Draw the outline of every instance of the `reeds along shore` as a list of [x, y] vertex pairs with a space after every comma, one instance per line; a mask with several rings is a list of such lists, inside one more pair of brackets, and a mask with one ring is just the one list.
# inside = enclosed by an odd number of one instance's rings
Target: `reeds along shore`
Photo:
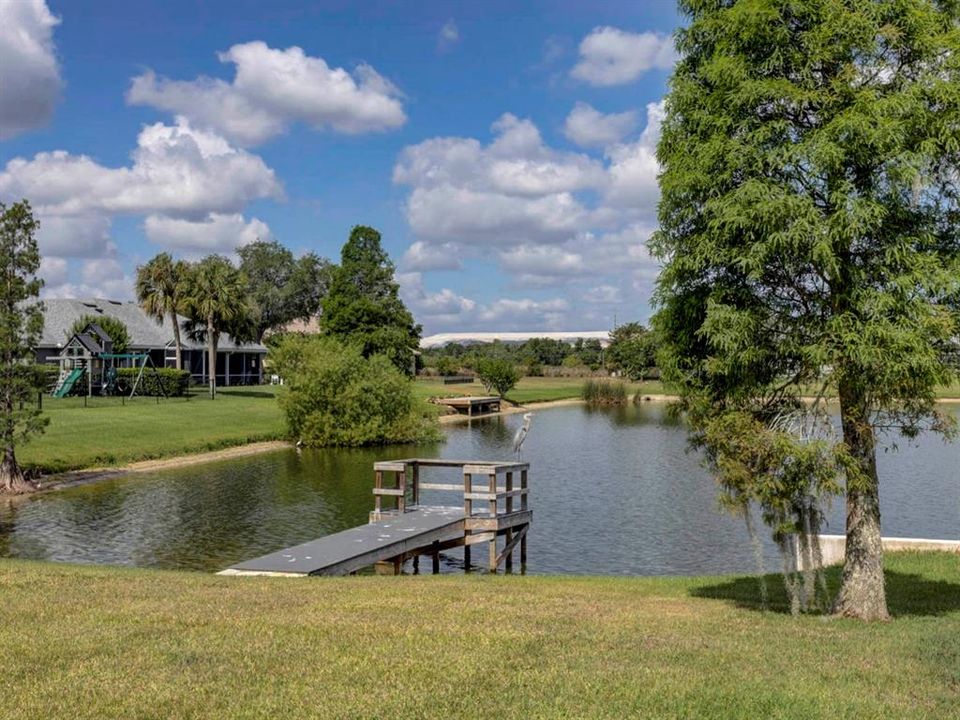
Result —
[[627, 404], [628, 396], [626, 383], [622, 381], [601, 379], [597, 380], [589, 379], [583, 385], [581, 398], [589, 405], [600, 406]]

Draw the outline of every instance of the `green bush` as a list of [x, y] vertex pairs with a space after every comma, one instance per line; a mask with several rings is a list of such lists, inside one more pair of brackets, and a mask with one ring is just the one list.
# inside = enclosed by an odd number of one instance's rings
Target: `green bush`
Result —
[[520, 375], [513, 363], [508, 360], [492, 358], [494, 359], [482, 359], [477, 365], [477, 375], [487, 392], [496, 391], [501, 398], [513, 388], [520, 379]]
[[627, 389], [625, 383], [616, 381], [602, 380], [587, 380], [583, 386], [581, 395], [588, 405], [621, 405], [627, 403]]
[[341, 344], [332, 337], [285, 337], [272, 352], [273, 365], [285, 382], [279, 398], [291, 436], [312, 447], [378, 445], [439, 440], [441, 436], [434, 408], [413, 395], [413, 382], [382, 354], [364, 358], [358, 346]]
[[50, 363], [37, 363], [32, 365], [32, 371], [34, 375], [36, 383], [38, 387], [45, 390], [51, 388], [57, 380], [59, 376], [59, 365]]
[[544, 374], [544, 367], [539, 361], [533, 360], [527, 364], [525, 371], [525, 375], [529, 377], [542, 377]]
[[442, 356], [437, 359], [436, 368], [440, 375], [445, 376], [454, 376], [460, 373], [460, 364], [458, 360], [452, 357], [446, 356]]
[[[137, 390], [137, 395], [152, 396], [160, 396], [165, 394], [169, 397], [182, 396], [186, 394], [190, 379], [190, 373], [185, 370], [177, 370], [173, 368], [157, 368], [156, 373], [149, 367], [143, 370], [143, 375]], [[128, 394], [141, 370], [137, 368], [119, 368], [117, 372], [118, 380], [121, 386], [121, 390]]]

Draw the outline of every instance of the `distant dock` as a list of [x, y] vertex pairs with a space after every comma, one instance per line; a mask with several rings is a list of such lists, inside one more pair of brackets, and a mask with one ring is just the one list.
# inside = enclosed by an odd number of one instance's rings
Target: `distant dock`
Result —
[[[369, 523], [233, 565], [219, 575], [269, 575], [273, 576], [346, 575], [373, 564], [383, 574], [399, 574], [404, 563], [411, 558], [418, 568], [420, 555], [430, 555], [434, 574], [439, 572], [439, 553], [454, 547], [463, 547], [465, 567], [470, 569], [473, 546], [486, 544], [487, 548], [487, 569], [494, 573], [502, 566], [511, 570], [515, 552], [519, 551], [521, 569], [526, 565], [527, 535], [532, 517], [528, 504], [528, 481], [529, 463], [462, 461], [415, 458], [375, 463], [374, 507]], [[463, 481], [452, 483], [423, 482], [422, 477], [426, 469], [457, 469]], [[424, 491], [455, 493], [462, 505], [422, 505], [419, 498]]]
[[496, 396], [465, 396], [461, 397], [456, 397], [436, 398], [434, 402], [454, 409], [459, 413], [470, 416], [487, 414], [499, 412], [501, 407], [501, 398]]

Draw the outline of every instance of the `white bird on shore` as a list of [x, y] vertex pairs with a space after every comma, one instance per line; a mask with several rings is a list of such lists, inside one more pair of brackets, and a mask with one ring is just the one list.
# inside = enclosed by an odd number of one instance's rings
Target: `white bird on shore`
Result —
[[513, 450], [519, 460], [520, 457], [521, 449], [524, 442], [529, 431], [533, 413], [525, 413], [523, 416], [523, 425], [518, 430], [513, 439]]

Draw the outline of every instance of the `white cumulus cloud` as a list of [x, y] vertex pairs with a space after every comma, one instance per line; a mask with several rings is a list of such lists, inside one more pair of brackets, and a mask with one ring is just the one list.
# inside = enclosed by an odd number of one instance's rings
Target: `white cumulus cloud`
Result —
[[581, 41], [579, 48], [580, 59], [571, 71], [571, 76], [595, 86], [610, 86], [626, 84], [635, 81], [644, 73], [652, 69], [671, 69], [677, 58], [672, 37], [651, 32], [635, 33], [612, 27], [606, 26], [596, 28]]
[[233, 148], [221, 137], [192, 128], [187, 122], [180, 118], [175, 126], [157, 124], [144, 127], [138, 138], [130, 166], [112, 168], [100, 164], [88, 156], [59, 151], [37, 153], [32, 160], [14, 158], [0, 174], [0, 195], [29, 197], [41, 215], [71, 216], [95, 213], [107, 214], [160, 212], [180, 216], [203, 215], [209, 212], [235, 212], [254, 199], [282, 196], [282, 189], [274, 173], [258, 156]]
[[637, 124], [637, 114], [634, 110], [621, 113], [604, 114], [598, 111], [587, 103], [578, 102], [567, 117], [564, 126], [564, 134], [573, 142], [584, 147], [601, 147], [610, 145], [620, 141], [634, 130]]
[[46, 124], [51, 117], [60, 95], [62, 83], [53, 40], [53, 30], [60, 21], [51, 13], [44, 0], [0, 0], [0, 141]]
[[178, 118], [175, 125], [156, 124], [145, 126], [139, 134], [128, 166], [108, 167], [85, 155], [75, 155], [61, 150], [36, 154], [33, 158], [13, 158], [0, 171], [0, 198], [29, 197], [41, 224], [37, 239], [44, 257], [45, 295], [129, 297], [131, 279], [122, 272], [118, 250], [110, 234], [115, 216], [145, 216], [144, 231], [149, 239], [165, 248], [188, 254], [230, 251], [257, 238], [270, 236], [269, 228], [259, 219], [244, 220], [242, 212], [250, 202], [265, 198], [281, 199], [284, 192], [274, 173], [260, 157], [231, 145], [221, 136], [192, 127], [184, 118]]
[[[614, 316], [644, 318], [657, 263], [645, 246], [656, 223], [655, 211], [659, 193], [655, 151], [664, 110], [660, 102], [646, 107], [646, 124], [640, 135], [634, 135], [635, 116], [606, 134], [602, 158], [551, 148], [533, 122], [506, 113], [491, 126], [491, 141], [460, 137], [434, 137], [403, 149], [394, 168], [394, 181], [409, 188], [404, 208], [413, 239], [400, 265], [417, 282], [406, 296], [429, 332], [444, 329], [567, 329], [573, 327], [609, 328]], [[503, 272], [504, 291], [526, 290], [537, 297], [504, 297], [484, 303], [476, 300], [469, 312], [454, 302], [455, 293], [429, 292], [423, 275], [435, 270], [456, 271], [469, 259], [493, 260]], [[562, 297], [539, 298], [548, 288]], [[444, 312], [430, 312], [442, 304]]]
[[493, 124], [494, 140], [487, 146], [472, 138], [436, 138], [405, 148], [394, 170], [394, 182], [413, 187], [406, 204], [407, 218], [418, 239], [461, 244], [499, 244], [515, 242], [519, 239], [557, 239], [574, 232], [586, 223], [589, 212], [577, 198], [574, 192], [602, 185], [606, 179], [602, 163], [583, 154], [558, 151], [547, 146], [533, 123], [507, 113]]
[[208, 217], [198, 221], [150, 214], [145, 220], [144, 231], [149, 240], [165, 248], [176, 250], [190, 254], [229, 253], [244, 245], [261, 240], [272, 240], [272, 234], [267, 224], [256, 218], [247, 221], [240, 213], [226, 214], [210, 213]]
[[255, 145], [284, 132], [294, 123], [301, 122], [316, 129], [330, 128], [339, 132], [352, 134], [395, 129], [406, 121], [400, 90], [368, 64], [361, 64], [352, 71], [328, 65], [324, 58], [309, 56], [299, 46], [276, 50], [259, 41], [235, 45], [219, 55], [221, 61], [235, 65], [236, 74], [232, 82], [206, 76], [187, 81], [162, 78], [149, 71], [133, 79], [127, 94], [128, 103], [150, 106], [184, 116], [195, 126], [212, 130], [241, 145]]

